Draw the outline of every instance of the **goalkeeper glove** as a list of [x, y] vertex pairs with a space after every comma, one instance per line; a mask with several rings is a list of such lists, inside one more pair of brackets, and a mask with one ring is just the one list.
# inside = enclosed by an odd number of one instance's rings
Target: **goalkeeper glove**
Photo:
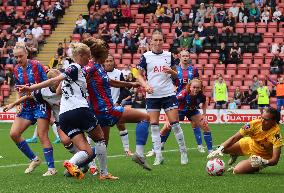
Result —
[[269, 161], [259, 156], [253, 155], [251, 156], [250, 156], [249, 160], [251, 165], [253, 168], [257, 168], [266, 166], [269, 162]]
[[216, 150], [211, 152], [207, 157], [207, 159], [211, 159], [216, 157], [223, 156], [224, 146], [219, 146]]

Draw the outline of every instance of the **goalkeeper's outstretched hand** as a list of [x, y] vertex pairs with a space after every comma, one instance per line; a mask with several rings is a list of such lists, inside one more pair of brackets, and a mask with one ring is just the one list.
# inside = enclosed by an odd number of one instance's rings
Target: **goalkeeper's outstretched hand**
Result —
[[265, 159], [259, 156], [253, 155], [251, 156], [250, 156], [249, 160], [252, 167], [255, 168], [263, 167], [267, 165], [268, 164], [268, 160]]
[[212, 151], [207, 157], [207, 159], [210, 159], [215, 158], [221, 156], [223, 156], [224, 147], [223, 146], [219, 146], [216, 150]]

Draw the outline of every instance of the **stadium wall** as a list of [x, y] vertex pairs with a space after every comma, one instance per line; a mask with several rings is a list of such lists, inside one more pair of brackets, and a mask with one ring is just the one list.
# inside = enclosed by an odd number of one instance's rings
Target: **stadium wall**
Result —
[[[208, 109], [207, 112], [207, 119], [209, 123], [244, 123], [256, 119], [260, 117], [260, 113], [259, 110], [248, 110], [244, 109], [228, 110], [229, 109], [224, 110], [220, 110], [219, 114], [220, 118], [218, 120], [218, 111], [214, 109]], [[3, 108], [0, 108], [0, 122], [13, 122], [16, 116], [16, 110], [15, 108], [11, 110], [8, 112], [3, 112]], [[160, 118], [160, 122], [162, 123], [166, 121], [166, 117], [164, 112], [161, 112]], [[282, 110], [282, 122], [284, 122], [284, 113]], [[138, 109], [144, 112], [146, 112], [146, 110], [144, 109]], [[186, 123], [190, 121], [186, 120], [182, 123]]]

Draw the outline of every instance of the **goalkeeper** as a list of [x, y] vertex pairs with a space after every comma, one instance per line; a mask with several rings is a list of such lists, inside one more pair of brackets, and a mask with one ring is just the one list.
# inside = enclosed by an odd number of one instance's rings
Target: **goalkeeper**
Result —
[[279, 160], [281, 151], [282, 143], [282, 137], [280, 131], [279, 123], [280, 119], [280, 114], [275, 108], [269, 108], [265, 110], [260, 119], [254, 120], [244, 125], [238, 132], [223, 143], [214, 151], [209, 154], [207, 158], [209, 159], [223, 155], [223, 153], [230, 154], [231, 158], [227, 164], [232, 165], [236, 160], [238, 156], [250, 156], [249, 159], [243, 160], [238, 163], [233, 169], [233, 174], [242, 174], [258, 172], [258, 171], [267, 166], [272, 166], [277, 165]]

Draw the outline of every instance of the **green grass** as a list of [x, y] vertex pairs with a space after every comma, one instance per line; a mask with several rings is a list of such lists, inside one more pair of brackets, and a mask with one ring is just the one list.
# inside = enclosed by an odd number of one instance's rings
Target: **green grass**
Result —
[[[180, 157], [179, 152], [175, 151], [164, 152], [165, 161], [164, 165], [153, 167], [151, 172], [146, 171], [131, 161], [131, 159], [124, 156], [121, 142], [116, 128], [111, 129], [110, 143], [108, 147], [108, 153], [109, 157], [108, 164], [109, 171], [115, 175], [120, 177], [120, 181], [99, 181], [97, 178], [87, 174], [84, 180], [80, 181], [72, 178], [67, 178], [62, 175], [64, 169], [60, 160], [68, 159], [72, 156], [65, 150], [61, 144], [54, 145], [55, 153], [56, 167], [58, 171], [58, 175], [51, 177], [41, 177], [46, 170], [46, 165], [42, 164], [38, 169], [31, 174], [25, 176], [24, 171], [27, 166], [28, 161], [26, 157], [21, 154], [9, 137], [9, 129], [11, 124], [0, 123], [0, 153], [4, 158], [0, 160], [0, 193], [21, 192], [69, 192], [136, 192], [173, 192], [177, 193], [182, 192], [189, 192], [193, 193], [198, 192], [203, 193], [208, 192], [213, 193], [230, 192], [283, 192], [284, 184], [284, 164], [283, 158], [276, 167], [267, 168], [258, 174], [250, 175], [234, 175], [228, 172], [219, 177], [211, 177], [205, 171], [206, 159], [206, 155], [198, 153], [195, 148], [196, 146], [192, 131], [188, 125], [182, 125], [184, 130], [187, 147], [191, 148], [188, 152], [190, 161], [188, 165], [184, 166], [180, 166]], [[219, 144], [238, 130], [241, 125], [211, 125], [214, 143], [215, 145]], [[129, 124], [127, 127], [129, 131], [131, 149], [134, 150], [135, 146], [135, 128], [133, 124]], [[173, 150], [177, 149], [177, 144], [172, 134], [166, 145], [166, 150]], [[43, 160], [43, 154], [39, 144], [32, 144], [31, 147]], [[33, 129], [29, 128], [23, 136], [28, 137], [32, 135]], [[149, 138], [146, 150], [150, 150], [151, 146], [151, 138]], [[149, 158], [148, 162], [153, 164], [153, 158]], [[224, 156], [224, 161], [227, 161], [228, 156]], [[52, 141], [54, 138], [53, 134], [50, 134]]]

